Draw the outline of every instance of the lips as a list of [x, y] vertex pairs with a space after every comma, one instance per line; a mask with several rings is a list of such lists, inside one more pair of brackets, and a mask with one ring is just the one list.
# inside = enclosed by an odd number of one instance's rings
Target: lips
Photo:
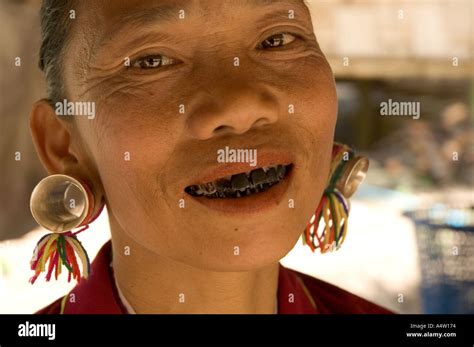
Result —
[[[285, 209], [286, 205], [282, 203], [288, 196], [298, 175], [299, 170], [295, 156], [292, 152], [285, 148], [264, 149], [257, 146], [258, 156], [255, 167], [250, 167], [249, 163], [239, 162], [214, 164], [210, 161], [206, 161], [207, 165], [200, 166], [200, 173], [181, 185], [180, 191], [188, 196], [190, 204], [199, 211], [206, 213], [213, 211], [232, 218], [241, 218], [245, 216], [252, 216], [263, 215], [277, 209]], [[249, 188], [249, 195], [246, 194]]]
[[249, 171], [221, 177], [215, 180], [201, 184], [191, 185], [185, 188], [185, 192], [195, 197], [199, 197], [211, 199], [220, 199], [239, 198], [263, 192], [284, 180], [291, 170], [293, 165], [291, 164], [286, 165], [278, 164], [279, 165], [265, 166]]

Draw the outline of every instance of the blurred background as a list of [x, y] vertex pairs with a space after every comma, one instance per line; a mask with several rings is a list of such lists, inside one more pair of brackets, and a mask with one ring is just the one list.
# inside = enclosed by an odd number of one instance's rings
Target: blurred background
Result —
[[[352, 0], [309, 0], [317, 38], [335, 73], [339, 100], [339, 113], [336, 140], [353, 146], [371, 159], [370, 169], [365, 182], [353, 199], [348, 235], [342, 249], [332, 254], [313, 254], [299, 242], [282, 263], [287, 266], [315, 276], [400, 313], [474, 313], [474, 67], [473, 63], [474, 37], [473, 25], [474, 0], [421, 0], [417, 1], [383, 0], [360, 1]], [[37, 227], [29, 212], [29, 196], [36, 183], [46, 175], [36, 156], [28, 130], [28, 114], [32, 103], [45, 95], [45, 83], [37, 66], [40, 41], [38, 12], [40, 1], [0, 0], [0, 144], [0, 164], [2, 168], [0, 186], [0, 313], [32, 313], [68, 292], [73, 287], [64, 279], [47, 284], [41, 277], [33, 287], [27, 282], [30, 276], [29, 259], [39, 237], [47, 232]], [[80, 238], [92, 258], [110, 236], [106, 211]], [[383, 115], [381, 104], [390, 100], [394, 102], [417, 102], [420, 107], [420, 117]], [[21, 58], [21, 66], [15, 66], [17, 56]]]

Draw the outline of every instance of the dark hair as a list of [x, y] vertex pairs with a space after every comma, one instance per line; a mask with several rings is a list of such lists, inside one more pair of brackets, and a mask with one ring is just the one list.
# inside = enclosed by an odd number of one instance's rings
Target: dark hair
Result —
[[75, 4], [75, 0], [44, 0], [40, 11], [41, 23], [42, 41], [39, 56], [39, 67], [44, 72], [46, 80], [48, 98], [52, 104], [66, 97], [66, 93], [63, 81], [63, 59], [70, 35], [73, 20], [70, 19], [70, 12], [73, 8]]

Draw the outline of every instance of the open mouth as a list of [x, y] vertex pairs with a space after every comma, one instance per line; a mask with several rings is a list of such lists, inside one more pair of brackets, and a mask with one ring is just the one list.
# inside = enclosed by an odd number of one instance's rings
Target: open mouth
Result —
[[187, 186], [184, 191], [194, 197], [203, 197], [211, 199], [216, 199], [239, 198], [255, 194], [266, 191], [271, 187], [278, 184], [286, 178], [294, 165], [290, 164], [288, 165], [278, 165], [262, 167], [254, 170], [220, 178], [214, 181], [203, 184]]

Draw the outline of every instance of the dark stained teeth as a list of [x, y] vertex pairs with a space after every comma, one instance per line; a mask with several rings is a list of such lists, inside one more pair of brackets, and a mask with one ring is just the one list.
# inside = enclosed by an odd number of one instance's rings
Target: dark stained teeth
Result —
[[267, 183], [272, 183], [277, 181], [277, 173], [276, 169], [272, 167], [272, 168], [269, 169], [266, 174], [267, 176]]
[[222, 179], [216, 182], [216, 186], [217, 192], [222, 193], [229, 191], [232, 189], [230, 180]]
[[236, 175], [234, 175], [232, 176], [231, 181], [231, 185], [232, 189], [237, 190], [244, 191], [250, 184], [246, 174], [244, 173]]
[[216, 192], [216, 188], [214, 183], [211, 182], [200, 186], [202, 191], [203, 191], [207, 194], [212, 194]]
[[285, 178], [292, 166], [277, 165], [279, 166], [260, 168], [250, 171], [248, 174], [244, 173], [234, 175], [229, 178], [223, 178], [213, 182], [209, 182], [205, 184], [188, 186], [184, 189], [187, 193], [193, 196], [200, 196], [213, 199], [216, 198], [238, 198], [265, 191]]
[[253, 170], [250, 175], [251, 177], [252, 184], [255, 185], [263, 183], [265, 183], [267, 178], [266, 179], [266, 174], [263, 169], [255, 169], [257, 170]]
[[277, 175], [278, 179], [282, 179], [285, 176], [286, 172], [286, 167], [281, 165], [278, 165], [277, 170]]

